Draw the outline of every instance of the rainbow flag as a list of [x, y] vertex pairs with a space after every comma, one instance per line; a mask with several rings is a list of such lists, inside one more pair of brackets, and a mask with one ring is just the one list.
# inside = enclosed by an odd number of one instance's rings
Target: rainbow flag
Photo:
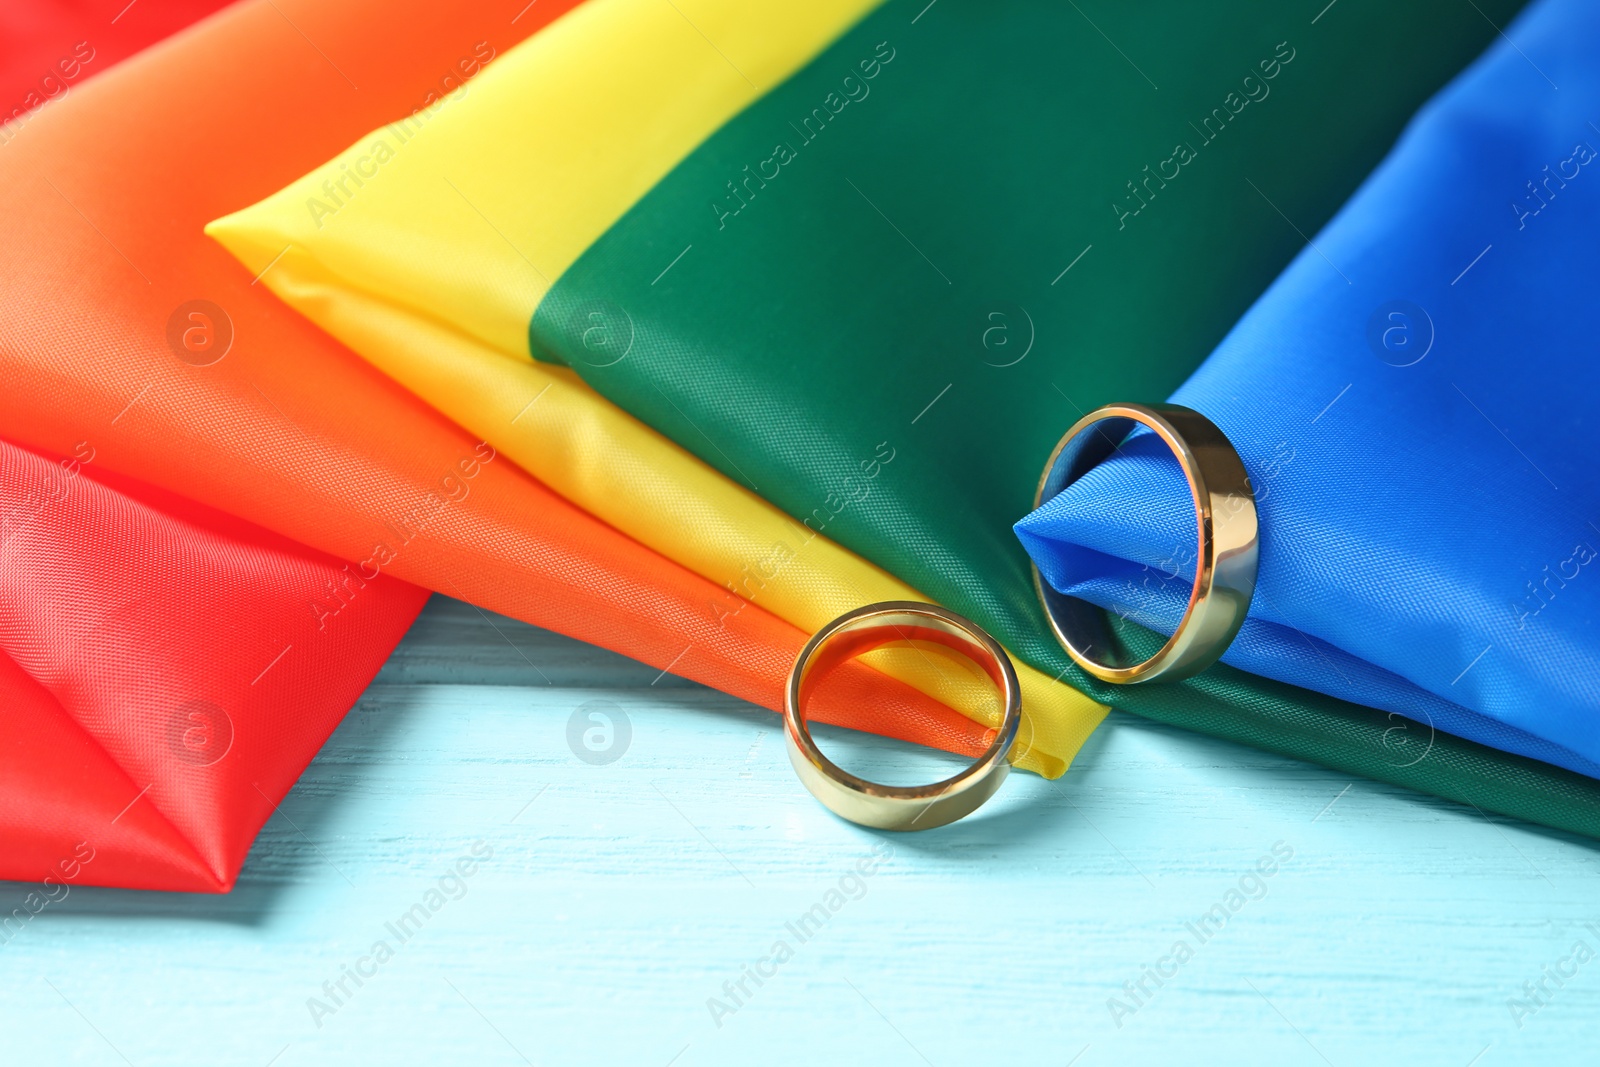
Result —
[[[1423, 762], [1394, 750], [1395, 720], [1372, 708], [1221, 665], [1186, 684], [1113, 691], [1079, 674], [1048, 635], [1011, 524], [1025, 512], [1048, 447], [1081, 412], [1109, 399], [1160, 398], [1177, 386], [1370, 170], [1416, 108], [1490, 42], [1519, 5], [1491, 4], [1469, 20], [1454, 5], [1416, 1], [1384, 9], [1289, 10], [1272, 3], [1113, 5], [834, 3], [772, 13], [717, 0], [666, 7], [629, 0], [591, 0], [501, 57], [433, 112], [377, 127], [321, 167], [207, 229], [284, 299], [577, 506], [805, 630], [878, 595], [850, 572], [862, 563], [989, 626], [1028, 670], [1142, 714], [1552, 824], [1595, 832], [1585, 779], [1440, 732]], [[1094, 717], [1034, 706], [1037, 732], [1081, 738]]]

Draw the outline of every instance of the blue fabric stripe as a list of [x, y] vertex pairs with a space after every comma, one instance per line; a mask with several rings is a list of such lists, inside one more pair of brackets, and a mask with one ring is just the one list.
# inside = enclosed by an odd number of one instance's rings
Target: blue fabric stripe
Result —
[[[1261, 577], [1249, 620], [1223, 660], [1242, 669], [1431, 723], [1438, 729], [1600, 777], [1600, 412], [1600, 6], [1589, 0], [1543, 0], [1526, 11], [1500, 41], [1419, 113], [1395, 150], [1171, 399], [1211, 416], [1240, 450], [1258, 491], [1262, 526]], [[1169, 634], [1180, 618], [1189, 588], [1196, 521], [1183, 479], [1157, 439], [1144, 434], [1016, 527], [1049, 584]]]

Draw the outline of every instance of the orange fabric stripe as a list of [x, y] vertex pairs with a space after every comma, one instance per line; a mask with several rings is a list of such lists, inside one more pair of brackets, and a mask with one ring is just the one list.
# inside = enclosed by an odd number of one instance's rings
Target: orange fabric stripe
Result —
[[[0, 326], [0, 420], [17, 440], [60, 452], [89, 437], [105, 466], [198, 499], [351, 561], [607, 647], [776, 709], [784, 678], [806, 635], [752, 604], [725, 615], [730, 594], [578, 510], [492, 452], [275, 300], [201, 231], [206, 221], [258, 200], [338, 151], [357, 134], [412, 110], [463, 77], [484, 43], [498, 50], [571, 6], [554, 0], [529, 8], [509, 31], [501, 4], [356, 1], [336, 4], [246, 2], [167, 46], [114, 69], [38, 116], [0, 155], [0, 208], [9, 228], [0, 252], [0, 282], [10, 312]], [[971, 753], [981, 747], [982, 727], [862, 667], [857, 690], [817, 717]], [[214, 302], [233, 324], [232, 348], [209, 367], [192, 365], [167, 340], [168, 319], [179, 306], [198, 297]]]

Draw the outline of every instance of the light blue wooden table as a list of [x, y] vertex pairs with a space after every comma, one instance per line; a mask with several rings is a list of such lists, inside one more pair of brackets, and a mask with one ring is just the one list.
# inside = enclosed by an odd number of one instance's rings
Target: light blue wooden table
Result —
[[[941, 830], [907, 836], [870, 833], [835, 819], [803, 791], [789, 769], [775, 715], [590, 647], [437, 597], [262, 834], [233, 895], [213, 898], [79, 888], [0, 950], [7, 994], [0, 1004], [0, 1063], [56, 1065], [678, 1064], [1131, 1064], [1165, 1062], [1369, 1065], [1583, 1063], [1600, 1059], [1600, 964], [1573, 946], [1600, 951], [1600, 851], [1594, 845], [1229, 744], [1113, 714], [1060, 783], [1018, 773], [977, 817]], [[822, 738], [867, 773], [909, 763], [900, 745]], [[433, 889], [442, 908], [390, 930]], [[5, 911], [23, 889], [0, 884]], [[1270, 878], [1257, 864], [1280, 854]]]

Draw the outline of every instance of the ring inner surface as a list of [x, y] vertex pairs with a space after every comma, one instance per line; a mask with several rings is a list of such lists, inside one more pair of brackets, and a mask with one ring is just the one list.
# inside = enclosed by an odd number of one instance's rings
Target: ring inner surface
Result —
[[811, 735], [804, 709], [817, 685], [837, 668], [875, 649], [918, 640], [950, 649], [980, 669], [994, 686], [1002, 707], [1002, 720], [1008, 688], [1003, 670], [987, 648], [958, 627], [938, 617], [904, 612], [892, 612], [855, 619], [835, 632], [816, 648], [802, 669], [798, 689], [800, 727], [810, 754], [823, 763], [833, 775], [865, 792], [911, 798], [940, 796], [951, 786], [977, 774], [996, 758], [1003, 728], [997, 731], [991, 746], [970, 765], [950, 777], [926, 785], [896, 786], [870, 781], [846, 771], [820, 751]]
[[[1168, 643], [1169, 638], [1130, 621], [1114, 626], [1112, 613], [1086, 600], [1058, 592], [1036, 572], [1037, 587], [1056, 628], [1064, 638], [1070, 634], [1072, 647], [1083, 657], [1112, 670], [1124, 670], [1150, 660]], [[1038, 505], [1054, 497], [1113, 454], [1136, 428], [1146, 425], [1137, 419], [1121, 416], [1109, 416], [1088, 427], [1062, 447], [1041, 486]]]

